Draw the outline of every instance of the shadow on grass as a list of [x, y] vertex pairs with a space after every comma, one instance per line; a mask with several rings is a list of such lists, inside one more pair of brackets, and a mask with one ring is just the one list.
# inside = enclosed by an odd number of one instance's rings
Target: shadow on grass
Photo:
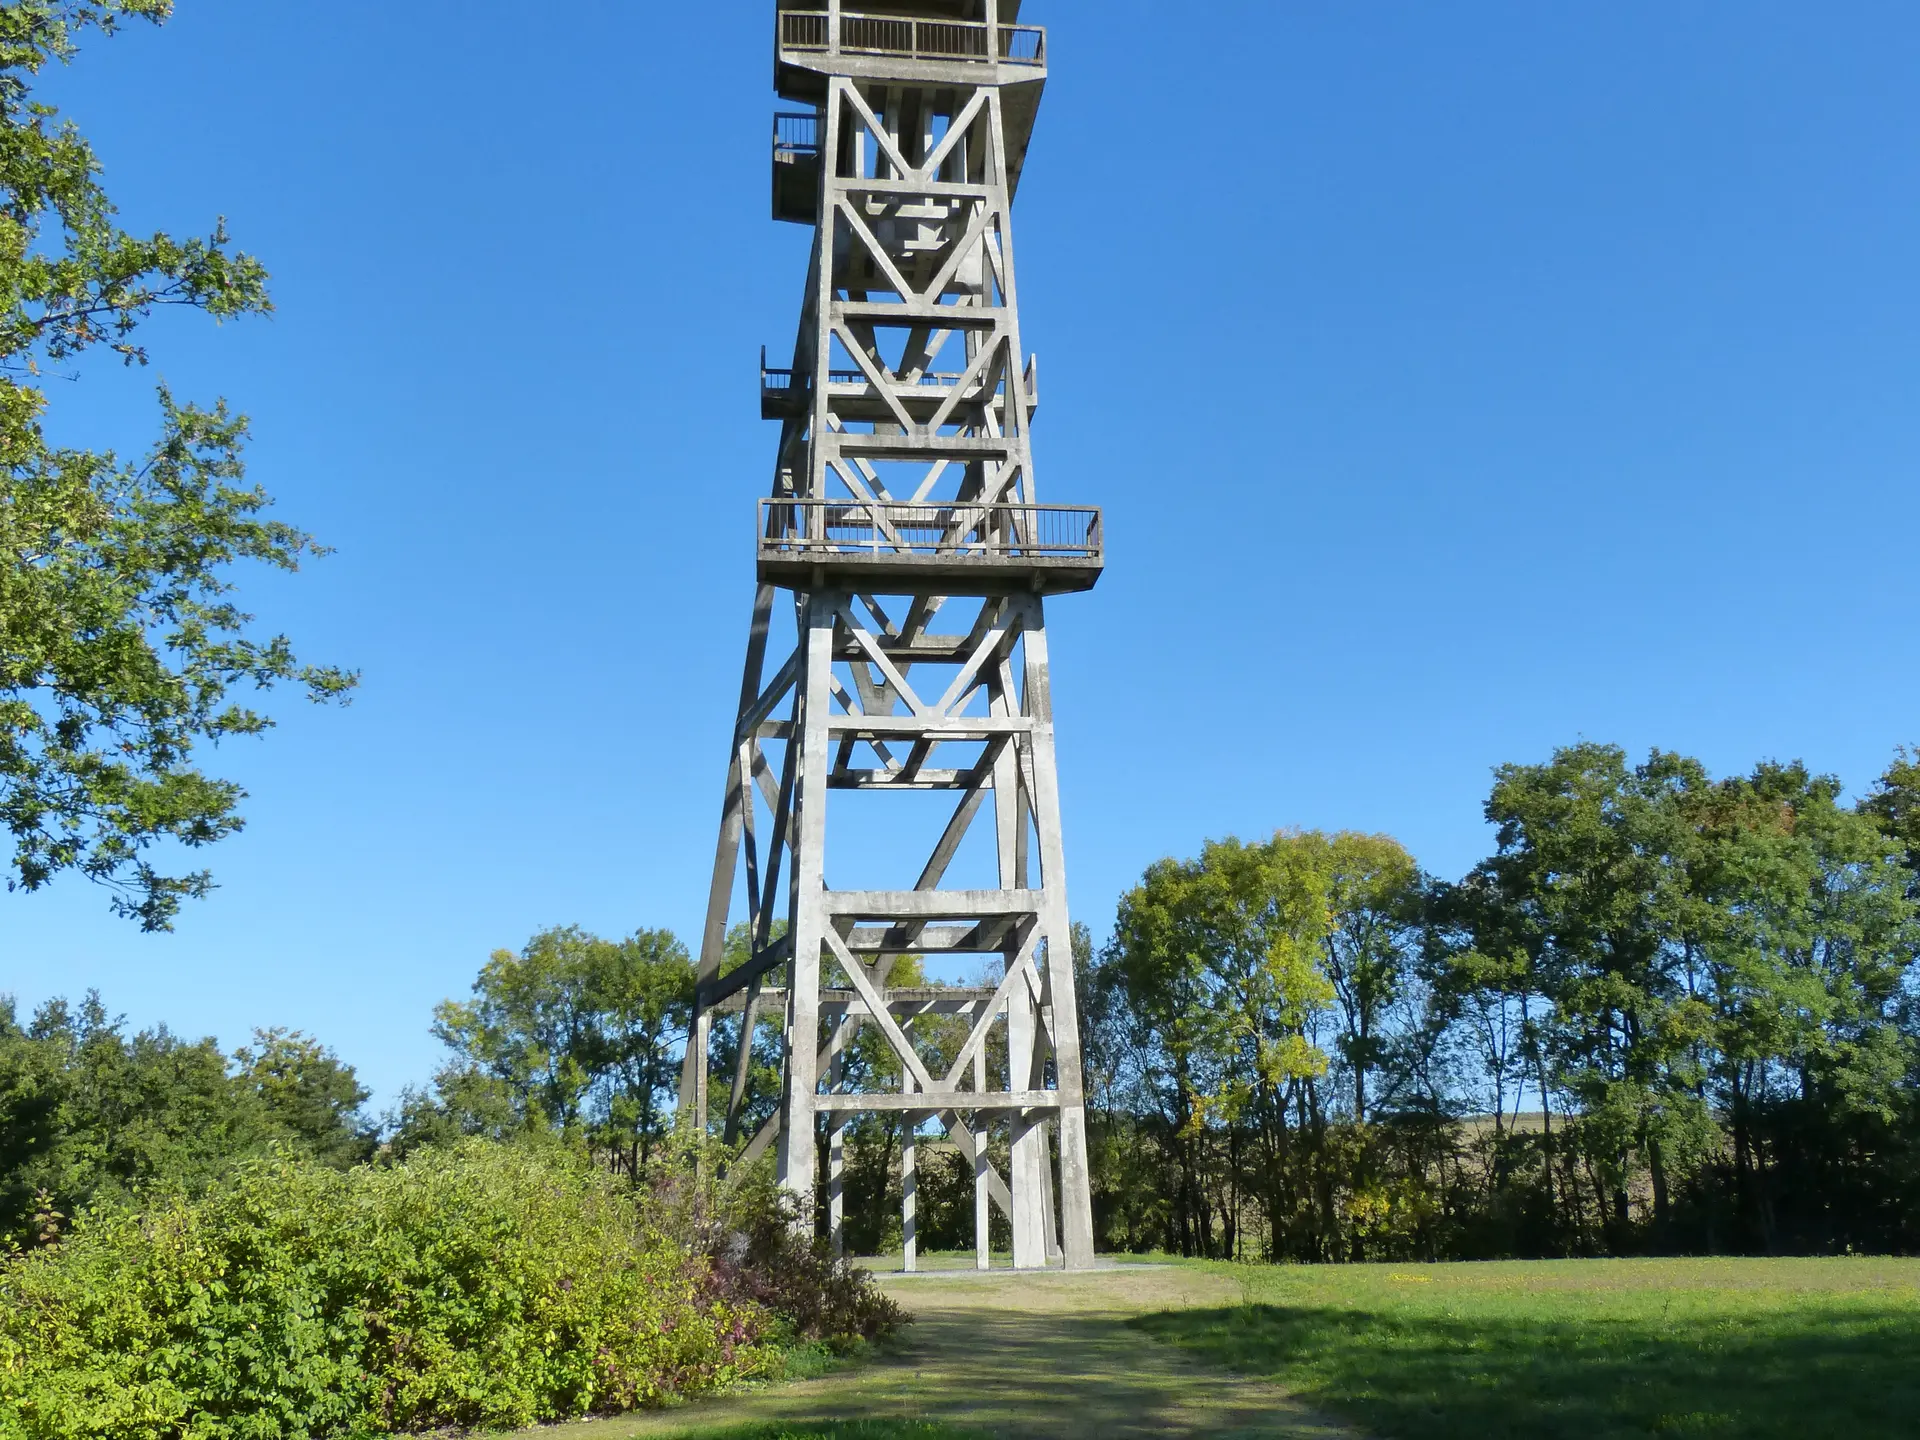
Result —
[[1397, 1440], [1506, 1440], [1506, 1436], [1601, 1440], [1648, 1436], [1842, 1437], [1846, 1440], [1886, 1440], [1913, 1436], [1920, 1407], [1920, 1332], [1912, 1307], [1804, 1306], [1782, 1311], [1639, 1318], [1513, 1318], [1252, 1305], [1141, 1316], [1132, 1326], [1225, 1368], [1278, 1381], [1299, 1395]]
[[1340, 1433], [1271, 1387], [1192, 1362], [1171, 1347], [1155, 1344], [1112, 1313], [1033, 1313], [973, 1306], [938, 1309], [929, 1304], [918, 1314], [907, 1342], [875, 1363], [817, 1381], [772, 1386], [630, 1420], [591, 1432], [601, 1440], [670, 1435], [679, 1440], [981, 1440], [991, 1437], [1076, 1437], [1217, 1436], [1326, 1437]]
[[700, 1440], [985, 1440], [984, 1432], [958, 1429], [937, 1424], [907, 1421], [858, 1421], [854, 1422], [794, 1422], [756, 1425], [701, 1432]]

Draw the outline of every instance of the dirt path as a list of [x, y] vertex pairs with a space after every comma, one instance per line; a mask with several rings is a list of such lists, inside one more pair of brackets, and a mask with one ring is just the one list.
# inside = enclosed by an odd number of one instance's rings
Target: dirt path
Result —
[[1228, 1281], [1191, 1271], [1141, 1267], [1070, 1276], [958, 1272], [886, 1279], [883, 1283], [916, 1317], [893, 1353], [859, 1369], [657, 1414], [564, 1428], [565, 1440], [628, 1440], [632, 1437], [696, 1436], [734, 1426], [775, 1421], [933, 1419], [1009, 1437], [1123, 1437], [1188, 1435], [1359, 1440], [1355, 1433], [1326, 1419], [1275, 1387], [1212, 1370], [1127, 1327], [1128, 1317], [1151, 1311], [1235, 1302], [1241, 1297]]

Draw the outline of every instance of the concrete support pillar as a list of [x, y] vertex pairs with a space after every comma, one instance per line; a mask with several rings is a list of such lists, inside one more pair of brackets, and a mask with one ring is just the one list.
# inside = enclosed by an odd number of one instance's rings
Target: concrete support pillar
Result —
[[1027, 597], [1024, 704], [1033, 721], [1034, 791], [1032, 798], [1045, 900], [1041, 923], [1047, 936], [1045, 992], [1053, 1013], [1052, 1035], [1061, 1100], [1059, 1147], [1060, 1152], [1063, 1265], [1069, 1269], [1090, 1269], [1094, 1262], [1090, 1184], [1084, 1116], [1084, 1085], [1073, 968], [1049, 678], [1048, 649], [1041, 598]]
[[[1015, 1112], [1010, 1116], [1011, 1150], [1009, 1179], [1012, 1196], [1012, 1263], [1016, 1269], [1043, 1268], [1047, 1262], [1045, 1213], [1046, 1203], [1046, 1172], [1049, 1159], [1045, 1126], [1037, 1112]], [[1036, 1071], [1037, 1022], [1032, 998], [1024, 984], [1013, 986], [1008, 1009], [1009, 1060], [1008, 1089], [1041, 1089]]]
[[802, 760], [795, 797], [797, 828], [791, 926], [793, 945], [788, 992], [780, 1177], [783, 1184], [799, 1201], [810, 1229], [815, 1205], [820, 963], [827, 919], [824, 869], [834, 611], [836, 595], [816, 591], [805, 604], [802, 742]]
[[691, 1112], [698, 1127], [704, 1133], [709, 1117], [709, 1062], [711, 1038], [711, 1014], [702, 1010], [696, 1017], [689, 1058], [693, 1067], [693, 1085]]
[[[726, 927], [752, 777], [742, 773], [736, 745], [727, 778], [696, 980], [704, 986], [718, 977], [723, 957]], [[679, 1099], [683, 1122], [690, 1117], [704, 1130], [708, 1115], [707, 1070], [709, 1019], [704, 1009], [697, 1005], [683, 1060]], [[776, 592], [773, 586], [762, 583], [756, 588], [740, 693], [740, 707], [744, 710], [758, 693]]]
[[1039, 1126], [1042, 1136], [1041, 1148], [1046, 1160], [1041, 1169], [1043, 1230], [1048, 1265], [1058, 1267], [1063, 1265], [1063, 1252], [1058, 1234], [1057, 1207], [1054, 1179], [1055, 1153], [1052, 1144], [1053, 1127], [1048, 1121]]
[[[917, 1270], [917, 1128], [920, 1117], [916, 1112], [906, 1112], [902, 1118], [903, 1131], [901, 1156], [903, 1268], [907, 1273]], [[912, 1087], [911, 1077], [902, 1071], [902, 1090], [907, 1093]]]
[[[830, 1245], [835, 1258], [843, 1258], [845, 1253], [844, 1220], [845, 1135], [846, 1118], [843, 1112], [834, 1112], [829, 1116], [828, 1143], [828, 1197]], [[830, 1064], [830, 1091], [837, 1092], [842, 1089], [844, 1070], [843, 1048], [845, 1036], [850, 1026], [842, 1021], [835, 1033]]]
[[[975, 1178], [974, 1203], [976, 1238], [976, 1269], [985, 1271], [991, 1267], [991, 1212], [988, 1179], [990, 1164], [988, 1149], [988, 1117], [985, 1112], [976, 1112], [974, 1124], [975, 1152]], [[973, 1061], [974, 1086], [978, 1092], [987, 1089], [984, 1047], [975, 1053]]]

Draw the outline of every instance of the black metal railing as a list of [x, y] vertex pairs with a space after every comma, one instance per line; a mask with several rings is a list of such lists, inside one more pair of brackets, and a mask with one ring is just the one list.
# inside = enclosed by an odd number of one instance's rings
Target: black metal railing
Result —
[[774, 115], [773, 147], [776, 159], [817, 155], [820, 147], [818, 112], [782, 112]]
[[840, 41], [842, 51], [869, 52], [887, 54], [915, 54], [917, 22], [910, 19], [843, 14]]
[[785, 48], [825, 50], [829, 48], [829, 14], [822, 12], [790, 12], [781, 14], [781, 43]]
[[917, 21], [914, 44], [916, 52], [983, 61], [987, 55], [987, 37], [984, 25], [964, 23]]
[[[766, 366], [763, 347], [761, 370], [762, 389], [771, 394], [788, 395], [801, 389], [801, 373], [791, 368], [774, 368]], [[959, 384], [966, 377], [958, 372], [923, 372], [910, 383], [926, 388], [950, 388]], [[865, 372], [858, 370], [831, 370], [828, 375], [829, 385], [870, 386], [871, 382]], [[1030, 363], [1028, 374], [1029, 390], [1032, 384], [1032, 368]], [[997, 389], [1005, 390], [1003, 380]], [[909, 383], [903, 379], [896, 383]]]
[[999, 31], [1001, 59], [1012, 63], [1038, 65], [1045, 62], [1045, 30], [1038, 27], [1001, 26]]
[[[897, 377], [894, 383], [933, 388], [949, 388], [958, 384], [965, 378], [962, 374], [949, 372], [923, 372], [915, 378]], [[829, 372], [829, 383], [836, 385], [856, 385], [869, 386], [871, 382], [865, 372], [857, 370], [837, 370]]]
[[762, 556], [825, 561], [835, 556], [910, 559], [1078, 560], [1096, 564], [1102, 560], [1101, 510], [1097, 507], [844, 500], [762, 499], [760, 503], [759, 545]]
[[[989, 62], [988, 28], [984, 23], [942, 21], [842, 13], [838, 49], [851, 54], [875, 54], [933, 60]], [[783, 49], [811, 51], [832, 50], [829, 13], [820, 11], [783, 11], [780, 15], [780, 43]], [[999, 26], [999, 59], [1007, 63], [1039, 66], [1045, 64], [1045, 28], [1026, 26]]]
[[769, 368], [766, 362], [766, 346], [761, 348], [761, 388], [764, 397], [783, 401], [789, 399], [799, 392], [799, 376], [797, 371], [791, 368]]

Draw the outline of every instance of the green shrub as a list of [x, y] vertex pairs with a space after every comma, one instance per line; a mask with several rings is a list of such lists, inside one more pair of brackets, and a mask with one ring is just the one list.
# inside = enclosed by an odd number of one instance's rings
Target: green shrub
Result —
[[201, 1199], [149, 1196], [144, 1210], [106, 1209], [87, 1214], [59, 1246], [0, 1262], [0, 1438], [14, 1440], [291, 1440], [300, 1437], [375, 1435], [445, 1426], [506, 1427], [636, 1407], [778, 1370], [783, 1326], [768, 1310], [718, 1284], [707, 1262], [650, 1221], [650, 1209], [603, 1175], [558, 1153], [479, 1142], [420, 1153], [403, 1165], [338, 1172], [287, 1157], [249, 1163]]
[[901, 1307], [872, 1284], [870, 1274], [833, 1257], [823, 1242], [810, 1238], [813, 1227], [803, 1222], [791, 1194], [778, 1185], [768, 1159], [752, 1162], [682, 1133], [660, 1149], [645, 1175], [650, 1215], [686, 1252], [705, 1258], [714, 1295], [774, 1313], [794, 1340], [823, 1343], [835, 1351], [883, 1336], [910, 1319]]

